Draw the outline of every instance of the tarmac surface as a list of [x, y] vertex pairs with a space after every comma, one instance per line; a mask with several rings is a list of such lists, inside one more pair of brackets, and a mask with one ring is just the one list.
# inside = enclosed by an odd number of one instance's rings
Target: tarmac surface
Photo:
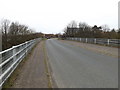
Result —
[[[52, 75], [54, 78], [58, 87], [61, 88], [117, 88], [118, 86], [118, 58], [111, 55], [99, 52], [99, 50], [102, 48], [98, 48], [98, 50], [95, 50], [88, 48], [81, 47], [73, 45], [67, 42], [55, 39], [50, 39], [46, 41], [46, 49], [49, 61], [52, 71]], [[98, 47], [100, 47], [97, 45], [92, 45]], [[69, 42], [71, 42], [70, 40]], [[94, 48], [93, 46], [92, 48]]]

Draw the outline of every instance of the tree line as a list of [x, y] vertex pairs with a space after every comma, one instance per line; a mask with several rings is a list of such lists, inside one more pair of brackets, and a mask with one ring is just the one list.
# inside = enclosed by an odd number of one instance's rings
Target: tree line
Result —
[[2, 31], [2, 50], [4, 50], [16, 45], [23, 43], [26, 41], [41, 37], [43, 36], [43, 33], [39, 33], [35, 32], [36, 31], [29, 28], [29, 27], [23, 24], [21, 24], [18, 22], [10, 22], [9, 20], [5, 19], [1, 21], [0, 26], [0, 31]]
[[85, 23], [81, 22], [78, 24], [74, 21], [73, 21], [71, 22], [70, 22], [64, 30], [64, 32], [62, 36], [63, 38], [68, 37], [74, 37], [89, 38], [103, 38], [116, 39], [120, 39], [120, 29], [117, 30], [113, 29], [109, 30], [111, 29], [107, 26], [109, 25], [104, 25], [100, 26], [94, 25], [93, 27]]

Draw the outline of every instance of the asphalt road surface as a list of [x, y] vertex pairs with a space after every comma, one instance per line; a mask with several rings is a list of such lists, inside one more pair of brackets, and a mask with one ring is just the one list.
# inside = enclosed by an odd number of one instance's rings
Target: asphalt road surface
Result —
[[55, 80], [58, 87], [61, 88], [117, 88], [118, 86], [118, 58], [116, 58], [99, 53], [89, 50], [75, 46], [71, 45], [67, 43], [60, 42], [59, 40], [54, 39], [50, 39], [46, 41], [46, 48], [49, 61], [50, 64], [52, 69], [52, 74]]

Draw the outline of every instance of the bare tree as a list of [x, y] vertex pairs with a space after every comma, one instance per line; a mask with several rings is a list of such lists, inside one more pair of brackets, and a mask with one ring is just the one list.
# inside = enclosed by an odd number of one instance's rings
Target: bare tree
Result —
[[[2, 50], [4, 50], [16, 45], [23, 43], [26, 41], [37, 38], [42, 37], [42, 33], [36, 33], [32, 28], [31, 30], [28, 26], [21, 24], [20, 24], [17, 22], [9, 22], [11, 21], [4, 19], [6, 20], [2, 20], [2, 22], [0, 24], [0, 29], [2, 33], [2, 38], [3, 36], [2, 41], [2, 48], [3, 46]], [[1, 40], [1, 36], [0, 38]]]
[[76, 21], [72, 20], [74, 21], [71, 21], [68, 25], [69, 28], [77, 28], [77, 24]]
[[106, 32], [110, 30], [110, 29], [108, 25], [105, 24], [100, 27], [104, 30], [102, 31]]
[[116, 31], [115, 29], [110, 30], [109, 26], [108, 25], [104, 25], [97, 27], [99, 26], [95, 25], [92, 27], [85, 23], [81, 22], [79, 23], [79, 27], [77, 27], [77, 23], [74, 21], [73, 21], [69, 23], [67, 27], [68, 28], [65, 28], [63, 36], [70, 37], [75, 37], [90, 38], [119, 38], [119, 33], [118, 33], [120, 30]]
[[89, 26], [87, 23], [83, 22], [84, 23], [80, 22], [79, 24], [79, 28], [81, 28], [86, 29], [84, 28]]
[[10, 21], [6, 19], [2, 21], [1, 24], [1, 28], [3, 36], [4, 48], [7, 48], [8, 43], [7, 45], [8, 38], [8, 34], [7, 36], [10, 24]]

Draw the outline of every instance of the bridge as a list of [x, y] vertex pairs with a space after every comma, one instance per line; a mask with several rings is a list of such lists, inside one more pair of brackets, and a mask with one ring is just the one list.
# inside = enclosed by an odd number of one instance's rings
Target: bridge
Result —
[[[4, 51], [0, 52], [0, 67], [1, 71], [0, 78], [0, 87], [4, 86], [4, 85], [9, 83], [8, 79], [12, 77], [16, 79], [11, 86], [13, 88], [65, 88], [117, 88], [118, 86], [118, 50], [117, 46], [119, 45], [119, 40], [115, 39], [104, 39], [106, 40], [100, 39], [76, 38], [65, 38], [68, 40], [63, 40], [53, 39], [43, 40], [39, 38], [24, 43], [13, 47]], [[13, 72], [18, 72], [15, 70], [20, 70], [15, 77], [13, 77], [15, 73]], [[20, 66], [21, 62], [23, 64]]]

